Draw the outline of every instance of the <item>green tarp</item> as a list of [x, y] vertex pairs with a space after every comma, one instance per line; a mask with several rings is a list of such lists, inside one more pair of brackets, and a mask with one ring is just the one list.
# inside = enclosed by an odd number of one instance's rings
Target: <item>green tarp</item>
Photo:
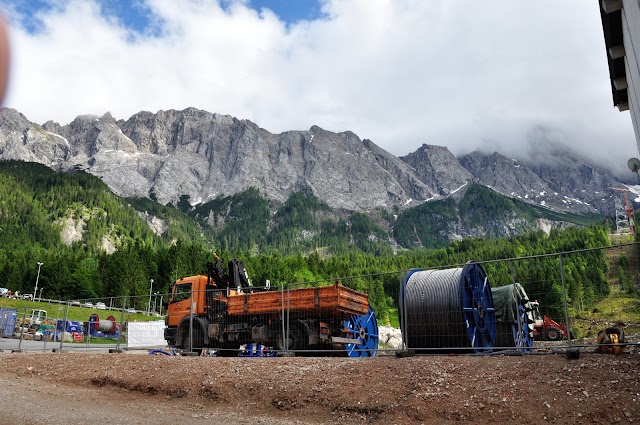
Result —
[[496, 315], [496, 322], [507, 322], [510, 324], [516, 320], [517, 316], [517, 305], [522, 304], [528, 307], [529, 300], [523, 287], [518, 283], [495, 288], [491, 288]]

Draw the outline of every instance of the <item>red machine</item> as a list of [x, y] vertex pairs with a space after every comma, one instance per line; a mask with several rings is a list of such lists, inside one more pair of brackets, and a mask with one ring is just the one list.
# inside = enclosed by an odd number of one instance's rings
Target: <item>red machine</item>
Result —
[[559, 341], [567, 337], [567, 331], [566, 327], [558, 323], [545, 315], [541, 315], [539, 308], [539, 304], [536, 300], [529, 303], [532, 309], [534, 324], [534, 329], [533, 334], [535, 339], [541, 339], [551, 341]]

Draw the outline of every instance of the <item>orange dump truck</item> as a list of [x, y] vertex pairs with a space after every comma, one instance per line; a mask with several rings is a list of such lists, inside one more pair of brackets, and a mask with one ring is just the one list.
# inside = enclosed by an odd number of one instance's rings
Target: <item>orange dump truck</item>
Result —
[[164, 335], [169, 345], [187, 352], [200, 352], [205, 349], [214, 349], [221, 355], [238, 355], [240, 346], [250, 344], [272, 348], [278, 352], [291, 351], [301, 353], [340, 353], [354, 357], [370, 357], [375, 355], [378, 347], [378, 328], [374, 313], [369, 306], [368, 295], [343, 286], [339, 283], [328, 286], [294, 289], [286, 291], [274, 290], [259, 291], [246, 280], [237, 279], [238, 273], [231, 273], [232, 278], [224, 284], [213, 277], [210, 268], [209, 275], [190, 276], [176, 281], [171, 285], [171, 294], [167, 307], [166, 326]]

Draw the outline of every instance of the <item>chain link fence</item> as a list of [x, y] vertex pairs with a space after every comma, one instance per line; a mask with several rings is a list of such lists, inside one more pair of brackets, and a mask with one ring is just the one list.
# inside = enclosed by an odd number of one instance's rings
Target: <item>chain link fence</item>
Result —
[[80, 351], [110, 350], [119, 352], [123, 350], [163, 348], [167, 346], [163, 333], [165, 325], [163, 314], [163, 300], [168, 300], [168, 294], [155, 293], [149, 296], [139, 297], [117, 297], [86, 299], [69, 301], [59, 304], [50, 304], [56, 310], [24, 307], [19, 310], [5, 308], [0, 311], [0, 325], [2, 325], [2, 337], [17, 339], [17, 344], [4, 343], [4, 347], [17, 351], [67, 350]]
[[[606, 350], [616, 344], [621, 350], [627, 349], [635, 351], [638, 340], [640, 305], [637, 295], [638, 281], [638, 245], [631, 244], [476, 263], [477, 267], [470, 269], [468, 264], [413, 271], [407, 273], [401, 286], [401, 305], [406, 306], [402, 319], [405, 348], [421, 353], [505, 353], [509, 350], [522, 354], [544, 351], [564, 351], [578, 348], [588, 350]], [[610, 334], [616, 337], [613, 341], [609, 339]]]
[[[191, 355], [259, 357], [297, 355], [318, 355], [368, 357], [416, 352], [420, 354], [505, 353], [527, 354], [577, 348], [593, 351], [601, 348], [598, 335], [606, 330], [619, 329], [615, 343], [624, 350], [635, 350], [638, 342], [640, 307], [638, 295], [638, 245], [627, 245], [438, 267], [426, 267], [394, 272], [343, 277], [334, 279], [285, 285], [218, 288], [202, 276], [202, 283], [173, 284], [171, 294], [156, 293], [143, 296], [68, 301], [42, 316], [42, 311], [25, 308], [21, 311], [0, 308], [0, 333], [18, 340], [17, 350], [144, 350], [166, 354], [182, 353]], [[171, 315], [166, 316], [170, 300]]]

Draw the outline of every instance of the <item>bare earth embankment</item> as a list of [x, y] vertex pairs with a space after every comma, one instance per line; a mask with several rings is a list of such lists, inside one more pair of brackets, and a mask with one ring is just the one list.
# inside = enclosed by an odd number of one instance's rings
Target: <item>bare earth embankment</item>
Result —
[[521, 356], [420, 356], [405, 358], [382, 356], [372, 359], [326, 358], [237, 358], [173, 357], [125, 354], [13, 353], [0, 353], [0, 392], [2, 424], [53, 423], [57, 424], [100, 423], [120, 424], [230, 423], [307, 423], [311, 424], [352, 423], [533, 423], [589, 424], [594, 423], [640, 423], [640, 354], [611, 355], [584, 353], [578, 360], [568, 360], [560, 354]]

